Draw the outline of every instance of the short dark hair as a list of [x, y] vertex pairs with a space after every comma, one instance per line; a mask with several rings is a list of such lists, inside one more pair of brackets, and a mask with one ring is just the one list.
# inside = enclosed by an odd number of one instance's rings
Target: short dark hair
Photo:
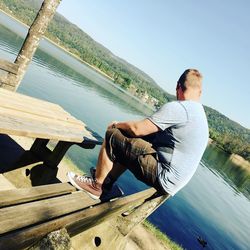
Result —
[[181, 88], [183, 92], [186, 90], [188, 85], [192, 87], [197, 87], [197, 86], [201, 87], [201, 83], [202, 77], [201, 73], [198, 70], [194, 69], [188, 69], [186, 70], [185, 70], [183, 74], [182, 74], [177, 82], [177, 88]]

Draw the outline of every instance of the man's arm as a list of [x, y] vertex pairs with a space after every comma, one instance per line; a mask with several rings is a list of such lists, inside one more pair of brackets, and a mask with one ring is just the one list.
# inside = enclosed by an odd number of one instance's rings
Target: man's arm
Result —
[[119, 122], [114, 122], [107, 128], [115, 127], [120, 129], [124, 131], [128, 134], [133, 137], [139, 137], [154, 133], [159, 131], [160, 129], [152, 122], [148, 119], [144, 119], [144, 120], [137, 121]]

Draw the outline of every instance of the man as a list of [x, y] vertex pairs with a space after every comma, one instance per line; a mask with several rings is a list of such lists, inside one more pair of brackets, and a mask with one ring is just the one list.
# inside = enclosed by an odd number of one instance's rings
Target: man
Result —
[[69, 180], [75, 187], [88, 193], [92, 198], [97, 199], [101, 196], [104, 190], [109, 190], [118, 177], [128, 168], [134, 174], [136, 178], [153, 187], [162, 193], [167, 193], [173, 196], [182, 188], [186, 185], [196, 171], [208, 141], [208, 126], [206, 116], [203, 107], [200, 103], [200, 98], [202, 90], [202, 77], [198, 70], [192, 69], [188, 69], [182, 74], [177, 83], [176, 92], [177, 100], [166, 104], [158, 111], [150, 117], [139, 121], [119, 122], [114, 122], [108, 127], [105, 139], [100, 151], [96, 168], [96, 171], [92, 171], [92, 176], [79, 176], [71, 172], [68, 173]]

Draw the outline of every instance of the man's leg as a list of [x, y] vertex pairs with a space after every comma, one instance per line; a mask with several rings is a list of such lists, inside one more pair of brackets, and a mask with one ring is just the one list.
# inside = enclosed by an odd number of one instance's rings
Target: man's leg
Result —
[[108, 176], [111, 180], [114, 183], [128, 168], [117, 162], [116, 161], [113, 165], [113, 167], [109, 173]]
[[121, 175], [127, 170], [127, 168], [117, 162], [112, 162], [109, 158], [107, 154], [106, 147], [106, 142], [104, 139], [104, 142], [99, 153], [98, 160], [96, 167], [95, 176], [94, 176], [97, 181], [98, 182], [105, 185], [110, 190], [113, 184], [119, 177]]
[[[99, 198], [102, 194], [103, 190], [103, 188], [110, 189], [111, 189], [113, 184], [117, 179], [126, 169], [125, 167], [118, 163], [113, 163], [110, 159], [107, 153], [106, 141], [105, 139], [100, 150], [97, 163], [95, 175], [94, 180], [93, 177], [83, 176], [79, 176], [71, 172], [67, 173], [68, 178], [72, 185], [81, 190], [85, 190], [91, 197], [95, 199]], [[107, 176], [109, 180], [109, 184], [104, 182]]]
[[[136, 178], [151, 186], [155, 186], [156, 177], [157, 161], [151, 154], [155, 154], [155, 151], [150, 143], [138, 138], [129, 138], [123, 135], [121, 131], [117, 129], [111, 129], [106, 132], [106, 138], [101, 148], [98, 158], [97, 167], [95, 175], [95, 178], [84, 176], [78, 176], [73, 173], [68, 174], [69, 179], [71, 183], [79, 189], [84, 190], [89, 193], [92, 198], [99, 198], [103, 191], [103, 184], [106, 185], [105, 180], [109, 175], [114, 177], [115, 180], [126, 170], [125, 165], [136, 177]], [[118, 162], [121, 164], [116, 164]]]
[[108, 174], [111, 170], [113, 166], [113, 163], [109, 158], [107, 154], [106, 147], [106, 141], [105, 139], [100, 150], [97, 163], [96, 168], [95, 178], [98, 183], [103, 184], [103, 183], [106, 178]]
[[86, 191], [93, 199], [97, 199], [102, 195], [103, 191], [103, 183], [113, 166], [113, 163], [109, 158], [106, 151], [106, 142], [104, 139], [101, 149], [99, 153], [96, 169], [95, 177], [83, 175], [83, 176], [78, 175], [72, 172], [68, 172], [67, 175], [70, 182], [75, 187], [80, 190]]

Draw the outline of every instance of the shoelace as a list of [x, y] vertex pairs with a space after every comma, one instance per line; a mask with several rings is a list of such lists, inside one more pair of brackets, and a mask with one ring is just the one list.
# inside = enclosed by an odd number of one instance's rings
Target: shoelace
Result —
[[78, 176], [76, 177], [78, 181], [92, 184], [95, 184], [95, 180], [91, 177], [84, 175], [82, 176]]

